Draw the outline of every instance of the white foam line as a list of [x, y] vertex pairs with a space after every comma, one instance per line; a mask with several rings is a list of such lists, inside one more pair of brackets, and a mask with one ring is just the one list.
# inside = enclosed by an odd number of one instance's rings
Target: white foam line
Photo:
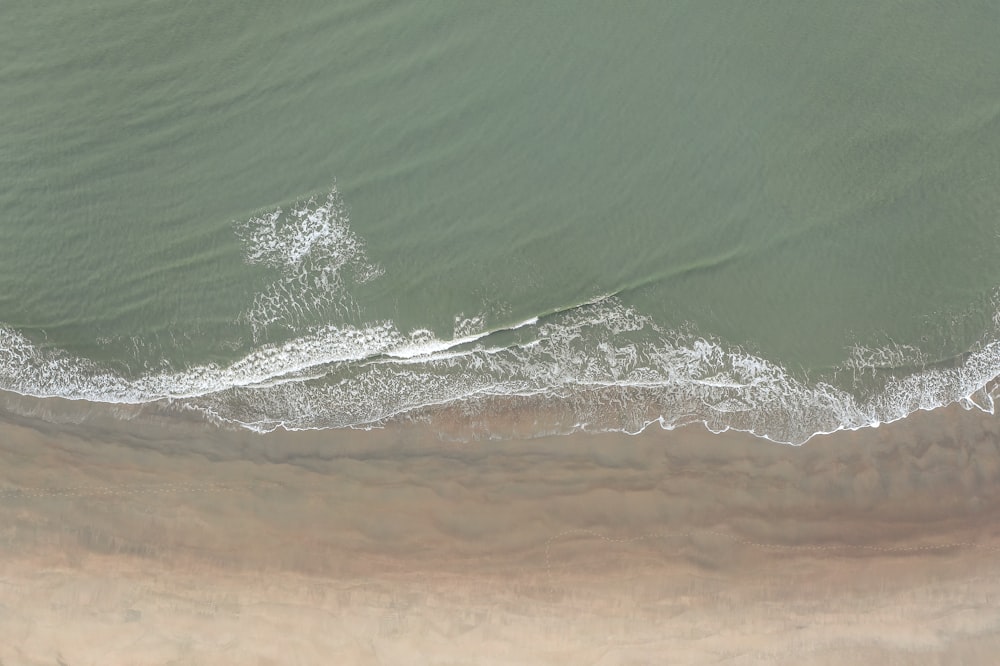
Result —
[[[60, 351], [45, 353], [21, 335], [9, 329], [0, 328], [0, 354], [0, 380], [6, 375], [13, 375], [33, 360], [43, 362], [43, 376], [61, 371], [68, 375], [57, 389], [47, 391], [5, 382], [0, 388], [31, 397], [61, 397], [69, 399], [130, 404], [138, 404], [163, 399], [187, 399], [200, 397], [233, 388], [261, 388], [323, 377], [325, 372], [313, 372], [307, 377], [300, 374], [326, 365], [361, 361], [380, 354], [405, 361], [418, 361], [434, 354], [477, 341], [497, 331], [518, 329], [533, 324], [538, 319], [532, 318], [510, 327], [468, 336], [449, 341], [433, 340], [420, 344], [409, 344], [390, 322], [380, 322], [363, 329], [330, 326], [280, 345], [266, 345], [227, 366], [212, 364], [196, 367], [182, 372], [145, 376], [131, 381], [101, 369], [84, 359], [73, 359]], [[91, 379], [103, 379], [106, 387], [103, 391], [97, 386], [87, 386], [88, 365]], [[468, 353], [456, 352], [450, 357], [460, 357]], [[6, 355], [10, 362], [3, 363]]]
[[[129, 378], [91, 360], [35, 345], [20, 333], [0, 326], [0, 388], [24, 395], [131, 404], [174, 399], [217, 419], [260, 431], [277, 428], [372, 427], [405, 414], [459, 402], [473, 411], [477, 400], [489, 397], [540, 397], [561, 401], [571, 414], [566, 431], [595, 428], [636, 434], [655, 423], [666, 429], [699, 422], [712, 432], [736, 430], [781, 443], [801, 444], [818, 435], [890, 423], [916, 412], [954, 403], [994, 414], [994, 400], [984, 389], [1000, 372], [1000, 340], [990, 339], [966, 355], [960, 368], [926, 370], [885, 381], [878, 393], [864, 400], [826, 383], [797, 381], [785, 368], [731, 346], [683, 332], [662, 330], [648, 317], [622, 304], [612, 292], [572, 306], [553, 310], [504, 328], [484, 330], [485, 315], [456, 315], [452, 339], [441, 340], [425, 329], [403, 335], [392, 322], [321, 327], [282, 344], [266, 344], [228, 365], [211, 364]], [[312, 199], [249, 219], [235, 229], [245, 245], [246, 261], [271, 266], [280, 275], [263, 289], [243, 316], [256, 337], [275, 325], [291, 331], [329, 318], [330, 312], [358, 312], [344, 286], [349, 276], [359, 283], [377, 277], [382, 270], [366, 260], [363, 241], [351, 231], [346, 207], [334, 186], [323, 202]], [[924, 361], [917, 348], [891, 344], [883, 348], [852, 347], [839, 373], [873, 379], [879, 368], [917, 367]], [[492, 334], [536, 326], [529, 342], [486, 347], [481, 343]], [[984, 338], [1000, 336], [1000, 293], [998, 289], [992, 330]], [[655, 419], [635, 420], [643, 405], [664, 412]], [[340, 377], [335, 384], [319, 381], [333, 371]]]
[[[603, 422], [595, 428], [636, 434], [655, 423], [666, 429], [699, 422], [711, 432], [740, 431], [783, 444], [801, 444], [818, 435], [877, 426], [898, 420], [918, 410], [927, 410], [958, 402], [967, 408], [977, 408], [992, 414], [994, 409], [993, 399], [982, 389], [998, 374], [997, 362], [1000, 357], [1000, 342], [994, 340], [968, 356], [962, 367], [949, 370], [929, 370], [889, 382], [881, 393], [860, 403], [846, 393], [826, 384], [806, 385], [793, 382], [784, 370], [765, 361], [727, 352], [704, 341], [698, 341], [688, 352], [707, 357], [720, 353], [734, 363], [742, 365], [757, 373], [750, 382], [733, 382], [705, 381], [682, 373], [679, 377], [685, 383], [678, 387], [669, 377], [649, 382], [623, 380], [595, 381], [580, 377], [564, 377], [555, 384], [550, 382], [536, 390], [502, 390], [501, 385], [468, 391], [456, 390], [443, 399], [416, 401], [356, 421], [355, 425], [371, 426], [406, 413], [483, 396], [521, 395], [554, 397], [560, 385], [574, 393], [579, 390], [637, 388], [644, 389], [693, 391], [692, 399], [701, 400], [702, 407], [717, 414], [721, 419], [732, 418], [738, 413], [753, 413], [760, 407], [791, 409], [785, 416], [805, 415], [815, 409], [831, 418], [836, 417], [837, 425], [830, 429], [821, 428], [789, 438], [757, 426], [741, 427], [735, 423], [711, 419], [690, 411], [675, 411], [669, 420], [664, 416], [645, 421], [637, 428], [615, 427]], [[783, 400], [777, 403], [775, 397], [749, 395], [749, 402], [740, 402], [738, 412], [723, 403], [713, 404], [697, 397], [696, 391], [702, 388], [751, 390], [761, 386], [780, 389]], [[592, 421], [578, 418], [568, 429], [587, 428]], [[310, 427], [285, 423], [281, 426], [290, 429], [306, 429]], [[963, 397], [953, 398], [956, 385]], [[497, 347], [495, 354], [508, 350]]]
[[446, 341], [442, 340], [412, 345], [407, 345], [385, 351], [384, 355], [394, 358], [408, 360], [426, 357], [433, 354], [478, 341], [490, 335], [490, 330], [480, 333]]
[[[915, 410], [911, 407], [913, 393], [905, 389], [907, 384], [918, 384], [936, 378], [934, 370], [902, 380], [887, 387], [886, 394], [896, 394], [890, 402], [900, 403], [900, 395], [912, 397], [892, 409], [887, 409], [876, 400], [874, 404], [857, 404], [848, 396], [828, 386], [803, 387], [794, 393], [832, 392], [831, 399], [840, 405], [842, 419], [834, 429], [817, 429], [799, 441], [772, 435], [755, 427], [743, 428], [733, 424], [720, 424], [704, 418], [689, 419], [694, 414], [687, 414], [683, 420], [674, 415], [672, 424], [663, 417], [647, 421], [637, 430], [621, 428], [624, 433], [636, 434], [655, 422], [662, 427], [671, 428], [681, 423], [700, 422], [708, 429], [714, 432], [732, 430], [750, 433], [758, 437], [785, 444], [800, 444], [818, 435], [844, 430], [855, 430], [865, 427], [874, 427], [901, 419], [919, 409], [928, 410], [958, 401], [964, 401], [968, 407], [975, 407], [993, 414], [992, 400], [977, 395], [997, 373], [989, 371], [974, 379], [965, 376], [967, 395], [951, 400], [921, 399]], [[499, 391], [497, 387], [489, 387], [467, 392], [457, 391], [442, 399], [415, 402], [382, 412], [371, 418], [358, 420], [353, 426], [370, 426], [406, 413], [468, 399], [477, 396], [502, 396], [506, 395], [539, 396], [551, 395], [555, 386], [550, 384], [537, 390]], [[662, 389], [669, 387], [662, 382], [592, 381], [569, 378], [561, 384], [568, 388], [639, 388]], [[309, 429], [308, 426], [285, 426], [288, 430]], [[753, 387], [757, 382], [736, 385], [740, 388]], [[618, 428], [604, 426], [598, 429], [613, 430]], [[494, 353], [503, 352], [506, 348], [495, 348]], [[468, 352], [454, 355], [467, 356]], [[725, 415], [732, 410], [722, 410]]]
[[[217, 418], [260, 431], [277, 428], [374, 427], [400, 415], [464, 400], [473, 409], [475, 400], [488, 396], [546, 397], [563, 401], [578, 412], [565, 429], [616, 430], [634, 435], [655, 423], [666, 429], [699, 421], [712, 432], [739, 431], [780, 443], [800, 444], [818, 435], [891, 423], [919, 410], [929, 410], [954, 402], [993, 414], [994, 402], [983, 388], [1000, 373], [1000, 340], [991, 340], [965, 356], [961, 367], [931, 369], [887, 381], [879, 393], [862, 401], [828, 384], [795, 381], [783, 367], [709, 340], [661, 331], [647, 318], [607, 298], [588, 309], [567, 313], [538, 327], [538, 339], [525, 344], [457, 350], [497, 331], [486, 331], [443, 341], [431, 337], [418, 342], [400, 333], [390, 321], [359, 328], [329, 326], [281, 345], [265, 346], [225, 367], [210, 365], [129, 380], [91, 362], [34, 346], [18, 333], [0, 327], [0, 380], [2, 388], [26, 395], [134, 403], [166, 398], [196, 401], [192, 405]], [[665, 413], [630, 425], [631, 409], [621, 400], [649, 400]], [[336, 365], [346, 376], [334, 385], [304, 386], [303, 381], [324, 377], [324, 365]], [[628, 334], [648, 326], [660, 340], [629, 340]], [[606, 391], [638, 391], [634, 394], [599, 399]], [[391, 365], [424, 366], [419, 372], [392, 370]], [[503, 331], [538, 324], [533, 317]], [[252, 410], [273, 415], [255, 420]], [[236, 404], [226, 403], [235, 390]]]
[[[511, 331], [536, 324], [538, 317], [533, 317], [512, 326], [483, 331], [478, 333], [455, 338], [451, 340], [434, 340], [423, 343], [409, 345], [385, 351], [383, 355], [398, 359], [407, 360], [422, 360], [451, 349], [476, 342], [489, 336], [500, 332]], [[461, 356], [461, 351], [453, 356]]]

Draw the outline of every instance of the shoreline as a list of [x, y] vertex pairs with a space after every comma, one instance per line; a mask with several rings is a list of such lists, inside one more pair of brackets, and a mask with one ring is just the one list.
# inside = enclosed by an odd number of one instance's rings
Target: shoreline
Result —
[[589, 434], [461, 443], [443, 439], [419, 423], [374, 430], [255, 433], [217, 429], [191, 418], [142, 410], [116, 415], [82, 405], [20, 400], [18, 414], [0, 406], [0, 632], [3, 663], [295, 663], [465, 663], [662, 663], [700, 663], [715, 658], [737, 663], [988, 663], [1000, 645], [1000, 418], [954, 405], [875, 428], [819, 436], [793, 448], [732, 431], [715, 435], [699, 426], [630, 434]]
[[[521, 358], [516, 365], [532, 367], [536, 361], [559, 381], [533, 383], [531, 371], [506, 388], [490, 383], [421, 392], [423, 382], [444, 378], [431, 369], [400, 384], [397, 377], [359, 374], [335, 381], [322, 370], [311, 376], [310, 371], [340, 358], [309, 356], [321, 339], [313, 337], [268, 344], [226, 365], [195, 365], [176, 372], [128, 377], [111, 372], [103, 388], [88, 382], [86, 373], [73, 374], [62, 389], [22, 378], [0, 391], [0, 401], [73, 401], [117, 412], [167, 412], [184, 408], [201, 413], [206, 421], [264, 434], [280, 431], [357, 429], [366, 430], [412, 422], [444, 424], [448, 428], [465, 419], [465, 438], [498, 438], [584, 432], [620, 432], [634, 435], [656, 423], [668, 430], [699, 423], [714, 433], [734, 430], [779, 443], [799, 446], [817, 436], [874, 427], [906, 419], [918, 411], [938, 409], [956, 403], [993, 414], [1000, 355], [1000, 340], [988, 332], [963, 354], [931, 364], [908, 360], [903, 374], [888, 372], [876, 381], [879, 364], [854, 358], [828, 369], [834, 377], [820, 375], [807, 379], [780, 364], [714, 338], [678, 332], [683, 341], [665, 337], [663, 350], [653, 344], [646, 353], [668, 353], [662, 376], [651, 364], [633, 380], [619, 378], [615, 363], [603, 367], [591, 351], [556, 345], [534, 360]], [[538, 316], [507, 327], [443, 341], [434, 338], [418, 343], [395, 331], [385, 346], [339, 360], [388, 358], [433, 360], [439, 354], [498, 333], [537, 324]], [[599, 371], [590, 380], [563, 367], [557, 359], [569, 355], [598, 363]], [[21, 350], [8, 358], [8, 375], [18, 378], [17, 359], [45, 355], [24, 338]], [[475, 349], [457, 354], [476, 366], [475, 354], [523, 348], [517, 345], [495, 349]], [[509, 429], [527, 416], [546, 425], [533, 430]], [[387, 392], [358, 390], [361, 379], [389, 388]], [[835, 378], [838, 372], [854, 373], [854, 383], [842, 384]], [[627, 307], [624, 312], [655, 328], [654, 322]], [[610, 303], [615, 299], [609, 295], [574, 308]], [[892, 352], [854, 348], [853, 355]], [[633, 347], [625, 343], [616, 353], [628, 356]], [[308, 383], [323, 378], [331, 379], [317, 387]], [[872, 386], [857, 379], [868, 373]], [[374, 330], [393, 325], [382, 321]], [[563, 384], [566, 371], [573, 380]]]

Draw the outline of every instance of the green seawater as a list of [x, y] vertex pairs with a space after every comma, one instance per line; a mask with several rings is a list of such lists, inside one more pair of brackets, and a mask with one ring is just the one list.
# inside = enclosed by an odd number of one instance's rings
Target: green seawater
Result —
[[174, 400], [251, 428], [369, 426], [437, 404], [482, 417], [504, 399], [524, 400], [550, 415], [552, 429], [638, 429], [650, 422], [735, 427], [796, 444], [815, 432], [871, 425], [955, 400], [992, 410], [984, 385], [1000, 372], [1000, 7], [994, 3], [886, 2], [791, 3], [671, 2], [366, 2], [212, 3], [100, 0], [84, 3], [8, 2], [0, 5], [0, 390], [105, 402]]

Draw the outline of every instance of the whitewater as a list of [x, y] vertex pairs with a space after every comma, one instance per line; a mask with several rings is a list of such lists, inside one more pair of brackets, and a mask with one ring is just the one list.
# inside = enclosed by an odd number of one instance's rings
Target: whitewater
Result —
[[[308, 315], [331, 311], [358, 313], [349, 287], [378, 279], [386, 270], [367, 259], [364, 241], [351, 230], [347, 209], [335, 186], [324, 199], [309, 198], [286, 210], [277, 208], [233, 225], [244, 247], [246, 263], [268, 266], [277, 273], [240, 316], [251, 327], [256, 348], [236, 360], [131, 375], [99, 362], [37, 343], [15, 329], [0, 326], [0, 389], [28, 396], [132, 404], [167, 401], [198, 410], [213, 418], [263, 433], [276, 429], [368, 428], [444, 406], [458, 406], [467, 419], [486, 418], [498, 400], [510, 399], [554, 415], [556, 433], [580, 430], [638, 432], [654, 423], [666, 429], [697, 422], [716, 432], [736, 428], [776, 442], [799, 445], [819, 433], [876, 426], [955, 402], [991, 413], [995, 407], [987, 386], [1000, 372], [1000, 307], [978, 343], [954, 363], [928, 363], [916, 349], [899, 346], [869, 348], [859, 345], [845, 351], [846, 360], [831, 373], [811, 379], [744, 349], [697, 330], [693, 324], [668, 329], [611, 293], [512, 323], [494, 323], [484, 314], [455, 313], [452, 337], [437, 337], [428, 327], [402, 331], [392, 320], [307, 326]], [[294, 332], [279, 342], [260, 342], [277, 329]]]

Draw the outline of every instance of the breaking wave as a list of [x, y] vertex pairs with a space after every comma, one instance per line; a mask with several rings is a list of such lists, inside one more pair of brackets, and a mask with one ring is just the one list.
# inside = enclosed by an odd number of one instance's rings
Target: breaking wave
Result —
[[[470, 419], [491, 417], [504, 399], [547, 415], [546, 432], [569, 432], [580, 429], [637, 432], [654, 422], [667, 429], [699, 421], [714, 431], [739, 429], [780, 442], [799, 444], [818, 433], [873, 426], [960, 400], [967, 406], [993, 412], [993, 400], [985, 389], [1000, 369], [1000, 340], [986, 340], [952, 367], [934, 367], [887, 379], [867, 392], [798, 378], [779, 365], [690, 330], [666, 330], [613, 296], [500, 330], [470, 332], [467, 318], [456, 318], [457, 336], [444, 341], [421, 329], [404, 335], [389, 321], [361, 327], [328, 326], [280, 345], [266, 345], [228, 365], [208, 365], [128, 379], [101, 365], [54, 350], [41, 349], [16, 332], [0, 328], [0, 388], [24, 394], [117, 403], [173, 400], [253, 430], [370, 427], [444, 406]], [[857, 364], [864, 355], [858, 352], [844, 367]]]
[[[393, 321], [311, 326], [309, 322], [331, 320], [336, 313], [357, 312], [346, 286], [378, 277], [383, 269], [367, 261], [362, 240], [352, 232], [343, 202], [335, 187], [324, 200], [313, 199], [252, 218], [235, 226], [248, 262], [269, 267], [274, 274], [240, 318], [251, 326], [255, 350], [227, 364], [211, 364], [129, 376], [109, 365], [36, 344], [18, 331], [0, 326], [0, 389], [30, 396], [131, 404], [169, 400], [252, 430], [375, 427], [393, 420], [456, 415], [493, 436], [516, 428], [520, 434], [565, 433], [583, 429], [637, 432], [654, 423], [668, 429], [699, 421], [713, 431], [738, 429], [780, 442], [799, 444], [818, 433], [874, 426], [956, 401], [992, 413], [994, 404], [986, 387], [1000, 372], [1000, 309], [980, 343], [952, 364], [930, 365], [917, 349], [900, 345], [848, 349], [847, 360], [824, 380], [797, 375], [778, 364], [690, 328], [669, 329], [612, 295], [505, 326], [488, 327], [486, 316], [455, 315], [452, 337], [446, 340], [423, 328], [403, 332]], [[291, 339], [267, 343], [272, 327], [283, 327]]]

